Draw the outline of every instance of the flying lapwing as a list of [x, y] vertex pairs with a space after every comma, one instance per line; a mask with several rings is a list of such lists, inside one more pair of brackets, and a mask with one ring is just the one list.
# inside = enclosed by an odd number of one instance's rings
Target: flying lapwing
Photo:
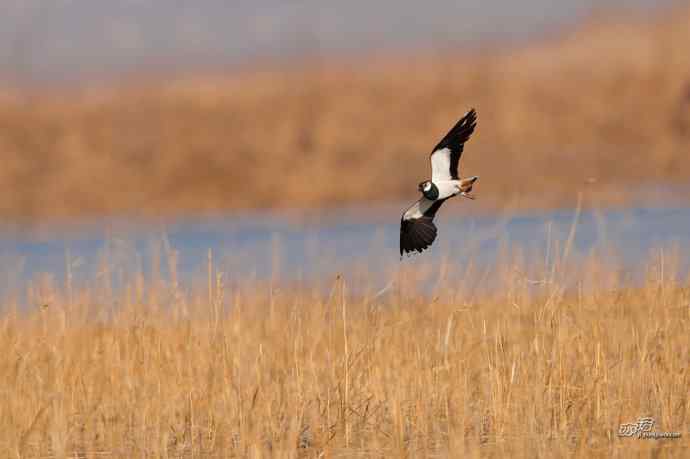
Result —
[[431, 179], [420, 183], [418, 187], [423, 196], [403, 213], [401, 220], [400, 235], [400, 255], [416, 251], [420, 253], [429, 247], [437, 237], [437, 229], [433, 221], [437, 211], [446, 200], [457, 195], [474, 199], [470, 193], [474, 184], [479, 177], [475, 176], [463, 179], [459, 177], [458, 166], [465, 142], [469, 139], [475, 128], [477, 118], [474, 108], [461, 118], [432, 151], [430, 158], [432, 174]]

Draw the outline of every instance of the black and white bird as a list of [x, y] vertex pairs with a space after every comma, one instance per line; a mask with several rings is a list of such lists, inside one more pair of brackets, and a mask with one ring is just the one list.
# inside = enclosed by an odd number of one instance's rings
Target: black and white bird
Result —
[[463, 151], [464, 145], [475, 130], [477, 117], [476, 112], [474, 108], [461, 118], [432, 151], [430, 158], [432, 175], [431, 179], [420, 183], [418, 188], [423, 196], [403, 213], [401, 220], [400, 235], [400, 255], [416, 251], [420, 253], [429, 247], [437, 237], [437, 229], [433, 221], [437, 211], [446, 200], [457, 195], [475, 199], [470, 193], [474, 184], [478, 180], [477, 176], [461, 179], [458, 172], [459, 161]]

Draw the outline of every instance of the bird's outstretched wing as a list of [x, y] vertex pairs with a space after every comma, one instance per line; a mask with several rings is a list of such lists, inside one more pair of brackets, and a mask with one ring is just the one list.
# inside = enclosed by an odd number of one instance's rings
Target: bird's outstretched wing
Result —
[[471, 109], [466, 115], [462, 117], [438, 144], [433, 150], [430, 157], [432, 172], [432, 181], [435, 182], [459, 179], [458, 170], [458, 164], [464, 148], [464, 144], [471, 136], [476, 126], [477, 115], [475, 110]]
[[405, 253], [416, 251], [420, 253], [430, 246], [435, 240], [437, 233], [437, 229], [433, 221], [436, 213], [446, 199], [432, 201], [422, 197], [404, 212], [401, 219], [400, 234], [400, 253], [401, 257]]

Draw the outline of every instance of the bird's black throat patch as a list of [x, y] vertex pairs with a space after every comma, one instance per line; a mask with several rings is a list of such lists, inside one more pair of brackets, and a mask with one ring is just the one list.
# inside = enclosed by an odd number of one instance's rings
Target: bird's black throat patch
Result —
[[431, 182], [426, 182], [430, 184], [430, 188], [428, 190], [424, 190], [424, 188], [421, 188], [422, 193], [425, 198], [432, 201], [436, 201], [439, 197], [439, 190], [437, 186], [433, 183]]

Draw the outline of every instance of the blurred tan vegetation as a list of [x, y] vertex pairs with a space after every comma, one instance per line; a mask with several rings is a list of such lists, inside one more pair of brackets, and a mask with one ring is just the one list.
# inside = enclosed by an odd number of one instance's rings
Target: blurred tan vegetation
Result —
[[[7, 296], [1, 303], [0, 334], [0, 452], [3, 457], [377, 457], [584, 457], [588, 458], [685, 457], [690, 446], [688, 342], [690, 291], [675, 269], [683, 254], [659, 251], [649, 256], [646, 280], [635, 286], [627, 285], [623, 271], [595, 253], [577, 267], [567, 261], [567, 249], [544, 265], [534, 259], [526, 264], [518, 249], [488, 275], [495, 288], [477, 295], [473, 264], [441, 266], [441, 273], [463, 270], [462, 283], [430, 273], [428, 265], [392, 270], [393, 288], [382, 296], [373, 285], [353, 283], [357, 273], [348, 273], [334, 280], [325, 291], [308, 286], [289, 288], [276, 278], [270, 283], [234, 283], [210, 261], [207, 285], [197, 288], [176, 275], [174, 251], [167, 262], [170, 273], [149, 278], [138, 272], [124, 272], [125, 287], [114, 291], [110, 280], [119, 275], [105, 260], [96, 283], [80, 286], [47, 274], [24, 285], [26, 298]], [[618, 438], [618, 426], [645, 416], [656, 419], [655, 432], [679, 432], [682, 438], [663, 440]], [[432, 296], [417, 290], [430, 281], [436, 282]]]
[[131, 81], [107, 88], [22, 94], [6, 92], [0, 99], [0, 215], [7, 217], [117, 213], [168, 213], [245, 208], [305, 207], [397, 200], [409, 201], [417, 197], [416, 184], [428, 176], [428, 154], [432, 146], [470, 106], [478, 108], [479, 129], [468, 145], [461, 166], [467, 174], [482, 176], [476, 191], [485, 206], [516, 200], [526, 207], [549, 207], [570, 204], [581, 189], [600, 204], [619, 204], [648, 185], [683, 185], [690, 179], [690, 52], [690, 8], [677, 8], [656, 18], [593, 19], [572, 31], [517, 47], [410, 55], [375, 56], [308, 62], [291, 69], [258, 70], [218, 77], [181, 78], [173, 82]]

